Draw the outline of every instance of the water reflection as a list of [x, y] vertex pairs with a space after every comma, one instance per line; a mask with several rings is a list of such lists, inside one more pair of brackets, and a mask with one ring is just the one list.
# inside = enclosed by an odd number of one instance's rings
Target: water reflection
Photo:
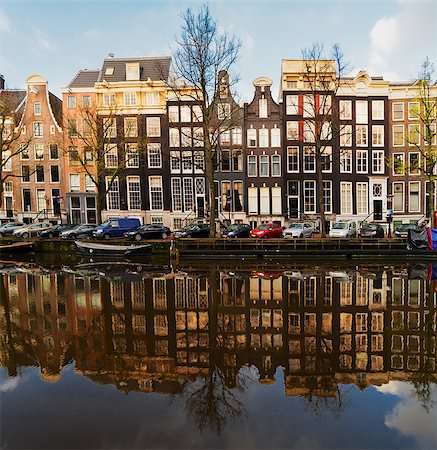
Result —
[[300, 265], [284, 268], [223, 269], [215, 268], [173, 270], [167, 267], [154, 270], [139, 265], [106, 264], [81, 264], [61, 270], [49, 270], [31, 265], [1, 268], [0, 281], [1, 328], [0, 365], [6, 369], [11, 389], [26, 366], [37, 366], [44, 381], [54, 383], [60, 379], [62, 369], [74, 361], [75, 371], [96, 383], [114, 385], [122, 394], [134, 391], [164, 393], [184, 401], [186, 409], [200, 429], [208, 428], [219, 435], [229, 421], [247, 414], [239, 394], [255, 379], [266, 385], [277, 382], [274, 375], [283, 377], [286, 396], [302, 398], [308, 411], [317, 416], [328, 414], [339, 418], [350, 405], [349, 389], [339, 389], [344, 385], [354, 385], [363, 391], [370, 386], [384, 387], [395, 381], [409, 382], [425, 411], [430, 412], [436, 384], [436, 284], [431, 266], [365, 266], [343, 267], [321, 266], [316, 269]]

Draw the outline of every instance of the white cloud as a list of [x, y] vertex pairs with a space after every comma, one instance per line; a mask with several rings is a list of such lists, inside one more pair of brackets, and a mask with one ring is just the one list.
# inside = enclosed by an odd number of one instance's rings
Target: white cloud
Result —
[[408, 80], [415, 77], [425, 56], [436, 57], [435, 44], [437, 37], [435, 25], [435, 19], [437, 12], [437, 4], [433, 1], [397, 0], [397, 10], [393, 15], [380, 18], [375, 22], [369, 33], [369, 44], [368, 65], [370, 73], [377, 75], [383, 75], [387, 79], [397, 79], [401, 78]]
[[18, 377], [12, 377], [2, 380], [0, 380], [0, 392], [5, 392], [13, 390], [16, 388], [22, 379], [22, 378]]
[[1, 11], [0, 12], [0, 32], [4, 32], [9, 33], [12, 31], [12, 27], [7, 16]]

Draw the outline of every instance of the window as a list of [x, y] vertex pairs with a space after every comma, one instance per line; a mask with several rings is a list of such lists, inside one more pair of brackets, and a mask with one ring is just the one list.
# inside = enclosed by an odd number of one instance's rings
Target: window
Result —
[[271, 147], [280, 147], [281, 145], [281, 131], [280, 129], [275, 127], [271, 129]]
[[304, 181], [304, 212], [307, 213], [315, 213], [315, 196], [316, 192], [315, 187], [315, 181]]
[[229, 103], [220, 103], [217, 105], [218, 115], [218, 119], [222, 120], [230, 118], [231, 108]]
[[341, 182], [340, 185], [340, 190], [341, 210], [341, 214], [352, 214], [352, 183], [348, 182]]
[[313, 122], [305, 122], [303, 125], [303, 138], [304, 142], [315, 142], [315, 126]]
[[221, 184], [221, 201], [222, 211], [229, 211], [231, 210], [231, 206], [232, 198], [230, 190], [231, 183], [228, 181], [222, 181]]
[[249, 214], [257, 214], [258, 212], [258, 189], [255, 187], [249, 187], [247, 191], [248, 191], [248, 210]]
[[160, 143], [149, 143], [148, 145], [147, 143], [148, 159], [148, 167], [151, 168], [159, 168], [162, 166], [161, 147]]
[[399, 120], [404, 120], [404, 105], [405, 104], [396, 102], [392, 104], [392, 113], [393, 119], [394, 121]]
[[316, 99], [314, 95], [304, 95], [303, 102], [303, 116], [306, 117], [314, 117], [315, 115], [315, 103]]
[[150, 92], [146, 93], [146, 105], [151, 106], [156, 106], [160, 104], [160, 94], [156, 92]]
[[42, 160], [44, 157], [44, 144], [36, 144], [34, 145], [35, 153], [35, 159], [40, 160]]
[[91, 106], [91, 96], [85, 95], [82, 98], [82, 106], [84, 109], [92, 107]]
[[319, 110], [320, 114], [327, 116], [327, 115], [331, 115], [332, 111], [332, 99], [331, 95], [320, 95], [319, 98], [320, 109]]
[[203, 147], [204, 145], [204, 138], [203, 129], [199, 127], [195, 128], [193, 128], [193, 146], [196, 147]]
[[28, 165], [22, 165], [21, 168], [21, 178], [22, 182], [30, 182], [30, 169]]
[[356, 128], [356, 146], [367, 146], [367, 125], [357, 125]]
[[339, 103], [339, 109], [340, 119], [343, 120], [351, 120], [352, 118], [352, 102], [349, 100], [340, 100]]
[[184, 210], [186, 211], [190, 211], [192, 210], [194, 205], [193, 200], [193, 182], [192, 178], [183, 178], [183, 192]]
[[382, 150], [374, 150], [372, 153], [372, 170], [374, 174], [380, 174], [384, 173], [384, 151]]
[[408, 105], [408, 119], [411, 120], [415, 120], [419, 119], [420, 111], [420, 103], [418, 102], [409, 102]]
[[372, 103], [372, 119], [375, 120], [383, 120], [384, 118], [384, 101], [382, 100], [373, 100]]
[[119, 191], [119, 181], [118, 177], [114, 177], [111, 181], [111, 177], [106, 177], [107, 195], [107, 210], [118, 210], [120, 206]]
[[70, 174], [70, 192], [79, 192], [80, 190], [80, 179], [78, 174]]
[[184, 105], [180, 107], [180, 121], [183, 122], [191, 122], [191, 110], [190, 106]]
[[138, 144], [134, 143], [127, 143], [125, 147], [126, 167], [127, 168], [138, 168], [140, 163], [139, 159]]
[[290, 140], [299, 140], [299, 129], [298, 122], [296, 121], [288, 121], [286, 122], [287, 134], [287, 139]]
[[117, 145], [115, 144], [105, 144], [104, 148], [105, 162], [105, 167], [108, 168], [116, 168], [118, 165], [118, 152]]
[[70, 95], [67, 98], [67, 105], [68, 109], [75, 109], [76, 107], [76, 96]]
[[409, 136], [408, 139], [409, 146], [420, 145], [420, 125], [418, 124], [410, 124], [408, 127], [408, 134]]
[[111, 138], [115, 138], [117, 135], [117, 129], [116, 122], [115, 118], [107, 117], [103, 119], [103, 132], [106, 139]]
[[368, 154], [367, 150], [357, 150], [356, 153], [356, 167], [357, 173], [367, 173], [368, 169]]
[[77, 119], [73, 119], [71, 118], [67, 120], [67, 126], [68, 136], [71, 137], [77, 137], [78, 133], [78, 124]]
[[343, 173], [351, 173], [352, 171], [352, 151], [350, 150], [349, 150], [344, 149], [340, 150], [340, 172]]
[[34, 137], [43, 137], [43, 123], [41, 122], [33, 122], [33, 127]]
[[150, 137], [159, 137], [161, 136], [160, 123], [160, 118], [158, 117], [147, 117], [146, 120], [147, 136]]
[[128, 203], [128, 209], [133, 210], [141, 210], [141, 199], [140, 176], [128, 176], [127, 179]]
[[420, 210], [420, 182], [410, 182], [409, 185], [409, 211], [412, 212], [419, 212]]
[[180, 138], [179, 129], [177, 128], [170, 128], [169, 131], [169, 135], [170, 147], [180, 147]]
[[241, 127], [236, 127], [231, 129], [232, 140], [232, 144], [235, 145], [242, 145], [242, 131]]
[[84, 150], [84, 160], [85, 164], [89, 164], [93, 163], [94, 159], [94, 155], [93, 151], [89, 148], [85, 147]]
[[404, 154], [402, 153], [397, 153], [393, 154], [393, 174], [395, 175], [399, 175], [403, 174], [405, 170], [404, 163]]
[[251, 177], [256, 177], [257, 175], [257, 159], [256, 155], [249, 155], [248, 158], [248, 176]]
[[344, 125], [341, 130], [340, 133], [340, 145], [344, 147], [350, 147], [352, 144], [352, 125]]
[[359, 124], [367, 124], [368, 122], [368, 102], [366, 101], [356, 101], [356, 123]]
[[192, 131], [190, 127], [184, 127], [182, 128], [181, 129], [181, 146], [184, 147], [192, 147]]
[[273, 155], [271, 156], [272, 170], [272, 177], [276, 177], [281, 176], [281, 159], [280, 155]]
[[[194, 166], [195, 172], [200, 173], [201, 173], [205, 170], [204, 156], [202, 152], [195, 152], [194, 157]], [[238, 158], [234, 156], [234, 165], [236, 160], [238, 162]], [[238, 170], [235, 167], [234, 166], [234, 170]], [[239, 169], [239, 170], [243, 170], [241, 169], [243, 168]]]
[[179, 107], [177, 106], [169, 106], [168, 109], [169, 122], [179, 122]]
[[173, 151], [171, 152], [170, 153], [170, 167], [171, 173], [180, 173], [181, 167], [181, 162], [179, 152], [175, 152]]
[[73, 146], [69, 146], [68, 149], [69, 164], [71, 165], [75, 165], [79, 164], [79, 156], [78, 152], [77, 147]]
[[138, 62], [134, 63], [127, 63], [126, 66], [126, 80], [129, 81], [136, 81], [140, 79], [140, 67]]
[[416, 152], [412, 153], [408, 153], [409, 164], [409, 173], [413, 175], [417, 175], [419, 174], [420, 166], [420, 153]]
[[323, 122], [321, 127], [320, 138], [322, 140], [328, 140], [332, 139], [332, 130], [331, 123], [329, 122]]
[[87, 174], [85, 174], [85, 191], [88, 192], [94, 192], [96, 187], [91, 176]]
[[36, 182], [38, 183], [42, 183], [45, 181], [44, 176], [44, 166], [40, 165], [37, 165], [36, 168]]
[[332, 159], [332, 147], [326, 147], [322, 149], [321, 150], [320, 158], [321, 162], [321, 168], [323, 172], [331, 172], [332, 168], [332, 163], [331, 165]]
[[82, 124], [82, 133], [84, 138], [88, 138], [92, 136], [92, 134], [93, 130], [91, 121], [87, 119], [83, 119]]
[[384, 146], [384, 126], [382, 125], [373, 125], [372, 128], [372, 146], [379, 147]]
[[268, 117], [267, 104], [267, 99], [263, 98], [259, 99], [259, 118], [266, 118]]
[[138, 131], [137, 118], [135, 117], [125, 117], [124, 120], [124, 133], [125, 137], [137, 137], [138, 135]]
[[223, 149], [220, 151], [221, 157], [221, 171], [224, 172], [229, 172], [231, 168], [230, 163], [230, 150], [228, 149]]
[[303, 171], [306, 172], [315, 172], [315, 158], [314, 149], [311, 147], [304, 147], [303, 152], [304, 164]]
[[393, 125], [393, 145], [396, 146], [403, 146], [404, 144], [404, 126], [402, 125]]
[[193, 105], [192, 110], [193, 118], [193, 122], [201, 122], [203, 121], [203, 117], [202, 110], [200, 105]]
[[356, 186], [357, 190], [357, 214], [368, 214], [368, 184], [364, 182], [358, 182]]
[[8, 172], [12, 170], [12, 165], [11, 150], [8, 150], [4, 149], [2, 153], [3, 153], [3, 171], [7, 171]]
[[136, 93], [126, 92], [128, 93], [124, 93], [124, 105], [127, 106], [136, 106], [137, 102]]
[[175, 211], [182, 211], [182, 196], [181, 183], [181, 179], [179, 178], [172, 178], [171, 180], [172, 202], [172, 210]]
[[259, 176], [261, 177], [265, 177], [269, 176], [269, 159], [267, 155], [260, 155], [259, 159], [260, 161], [260, 169]]
[[247, 139], [248, 147], [256, 147], [257, 145], [257, 133], [256, 129], [251, 128], [247, 130]]
[[259, 128], [259, 147], [264, 148], [268, 147], [269, 142], [268, 141], [269, 134], [269, 130], [265, 128], [261, 128], [260, 130]]
[[19, 148], [20, 158], [22, 160], [29, 160], [30, 157], [29, 152], [29, 145], [25, 143], [21, 143]]
[[437, 135], [436, 131], [437, 125], [435, 124], [425, 124], [424, 127], [424, 145], [436, 145], [437, 143]]
[[299, 148], [297, 147], [287, 147], [287, 171], [290, 173], [295, 173], [299, 172]]
[[403, 212], [404, 210], [404, 184], [400, 182], [395, 182], [397, 183], [393, 183], [393, 207], [394, 211]]
[[39, 102], [34, 102], [34, 115], [39, 115], [37, 116], [41, 115], [41, 103]]
[[295, 115], [299, 114], [298, 109], [298, 95], [287, 95], [286, 98], [286, 114], [289, 115]]
[[115, 98], [115, 94], [103, 94], [103, 106], [106, 107], [112, 107], [116, 105]]
[[150, 199], [150, 206], [152, 210], [163, 210], [163, 202], [162, 181], [162, 177], [158, 176], [149, 177]]
[[51, 182], [53, 183], [57, 183], [60, 181], [59, 172], [59, 166], [55, 165], [51, 165], [50, 168], [50, 174]]
[[183, 173], [191, 173], [193, 169], [192, 164], [192, 153], [189, 151], [185, 151], [183, 152], [182, 153], [182, 169]]
[[221, 128], [219, 137], [220, 143], [223, 146], [229, 146], [230, 144], [230, 130], [228, 129]]
[[332, 213], [332, 181], [323, 181], [323, 192], [324, 212], [327, 213]]

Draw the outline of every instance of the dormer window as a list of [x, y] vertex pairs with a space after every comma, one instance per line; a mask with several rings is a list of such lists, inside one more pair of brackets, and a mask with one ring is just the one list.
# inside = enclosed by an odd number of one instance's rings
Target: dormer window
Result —
[[138, 81], [140, 78], [140, 70], [139, 63], [128, 63], [130, 64], [126, 64], [126, 81]]
[[107, 67], [105, 71], [105, 76], [112, 75], [114, 74], [114, 67]]

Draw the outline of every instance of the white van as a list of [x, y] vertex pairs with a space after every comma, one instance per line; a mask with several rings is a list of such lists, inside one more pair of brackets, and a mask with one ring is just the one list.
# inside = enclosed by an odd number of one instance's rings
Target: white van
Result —
[[356, 237], [356, 231], [357, 233], [356, 225], [356, 221], [346, 220], [341, 220], [336, 222], [329, 232], [329, 237], [343, 238]]

